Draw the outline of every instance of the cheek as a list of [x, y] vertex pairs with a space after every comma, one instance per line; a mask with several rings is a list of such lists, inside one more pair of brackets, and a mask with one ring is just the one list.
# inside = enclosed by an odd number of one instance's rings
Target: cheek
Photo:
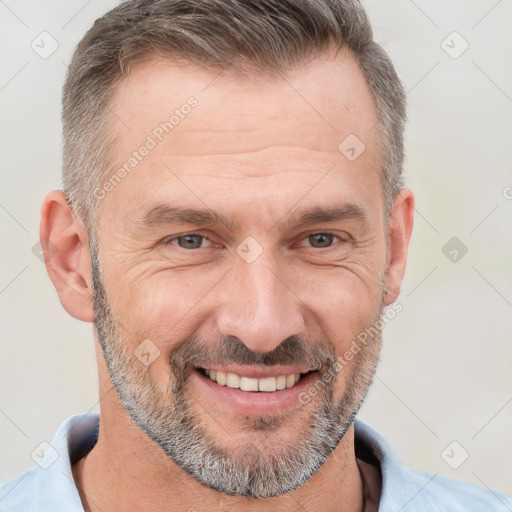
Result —
[[206, 306], [214, 293], [215, 286], [220, 283], [222, 275], [218, 276], [216, 272], [202, 272], [199, 268], [189, 272], [173, 272], [165, 270], [148, 275], [141, 275], [135, 280], [124, 282], [125, 291], [120, 296], [116, 308], [117, 314], [132, 344], [148, 339], [153, 342], [167, 359], [176, 345], [192, 334], [205, 321], [206, 311]]
[[364, 331], [380, 315], [382, 296], [382, 284], [377, 272], [372, 272], [363, 278], [361, 273], [356, 273], [346, 268], [338, 268], [336, 269], [321, 269], [308, 273], [300, 282], [300, 291], [298, 288], [297, 294], [306, 305], [307, 309], [314, 317], [309, 323], [313, 322], [320, 327], [323, 336], [329, 337], [337, 348], [338, 354], [345, 351], [360, 332]]

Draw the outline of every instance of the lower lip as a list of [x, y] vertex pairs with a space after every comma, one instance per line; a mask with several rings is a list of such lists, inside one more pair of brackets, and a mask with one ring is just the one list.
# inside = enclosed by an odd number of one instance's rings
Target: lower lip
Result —
[[211, 394], [214, 400], [240, 412], [259, 414], [282, 412], [283, 410], [302, 405], [299, 399], [301, 393], [306, 392], [318, 378], [318, 371], [312, 372], [303, 377], [291, 388], [269, 392], [260, 392], [244, 391], [240, 389], [222, 386], [203, 375], [195, 369], [191, 368], [191, 379], [207, 392]]

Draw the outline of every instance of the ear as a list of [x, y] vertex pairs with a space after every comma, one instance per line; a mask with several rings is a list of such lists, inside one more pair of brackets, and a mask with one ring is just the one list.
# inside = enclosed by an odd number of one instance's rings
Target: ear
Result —
[[414, 197], [412, 191], [406, 187], [401, 187], [395, 198], [394, 204], [389, 221], [389, 238], [386, 268], [386, 284], [385, 305], [387, 306], [396, 300], [400, 292], [400, 288], [405, 271], [407, 259], [407, 253], [410, 239], [413, 227], [414, 209]]
[[61, 304], [67, 312], [76, 318], [85, 322], [93, 322], [92, 293], [92, 280], [91, 259], [88, 242], [88, 235], [84, 224], [74, 212], [68, 203], [66, 195], [62, 191], [56, 190], [46, 194], [41, 210], [40, 241], [44, 254], [47, 271], [57, 291]]

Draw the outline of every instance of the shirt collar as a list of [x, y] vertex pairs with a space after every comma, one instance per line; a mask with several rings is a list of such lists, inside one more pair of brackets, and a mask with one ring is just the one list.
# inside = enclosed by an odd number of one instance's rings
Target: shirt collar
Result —
[[[94, 446], [98, 438], [99, 424], [99, 413], [86, 413], [72, 416], [61, 425], [56, 434], [40, 465], [36, 488], [36, 502], [40, 504], [41, 510], [51, 510], [54, 505], [57, 495], [59, 502], [67, 504], [67, 512], [83, 512], [80, 496], [72, 474], [72, 464], [87, 454]], [[396, 500], [396, 489], [407, 487], [407, 476], [395, 451], [383, 437], [363, 422], [356, 420], [355, 427], [356, 452], [360, 451], [370, 455], [370, 459], [379, 464], [382, 476], [381, 508], [385, 503], [392, 506]], [[393, 488], [395, 493], [390, 493]]]
[[38, 474], [35, 500], [41, 510], [52, 510], [55, 506], [55, 502], [57, 498], [59, 503], [65, 503], [67, 512], [83, 512], [83, 508], [78, 490], [75, 484], [71, 468], [72, 464], [89, 452], [97, 441], [99, 425], [99, 413], [87, 413], [72, 416], [61, 425], [54, 437], [51, 444], [39, 465], [41, 470]]

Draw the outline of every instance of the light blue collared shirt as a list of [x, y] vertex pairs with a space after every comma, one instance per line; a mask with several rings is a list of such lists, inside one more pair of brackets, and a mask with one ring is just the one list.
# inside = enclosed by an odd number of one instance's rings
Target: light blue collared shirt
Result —
[[[356, 421], [355, 428], [356, 453], [364, 460], [368, 457], [380, 465], [382, 476], [382, 491], [379, 512], [512, 512], [512, 498], [498, 493], [437, 475], [408, 468], [402, 465], [396, 453], [383, 437], [361, 421]], [[89, 413], [72, 416], [61, 425], [50, 445], [41, 446], [38, 466], [0, 485], [0, 512], [84, 512], [81, 500], [72, 475], [71, 465], [91, 450], [97, 440], [99, 424], [99, 413]], [[37, 449], [32, 456], [37, 460], [39, 453]]]

